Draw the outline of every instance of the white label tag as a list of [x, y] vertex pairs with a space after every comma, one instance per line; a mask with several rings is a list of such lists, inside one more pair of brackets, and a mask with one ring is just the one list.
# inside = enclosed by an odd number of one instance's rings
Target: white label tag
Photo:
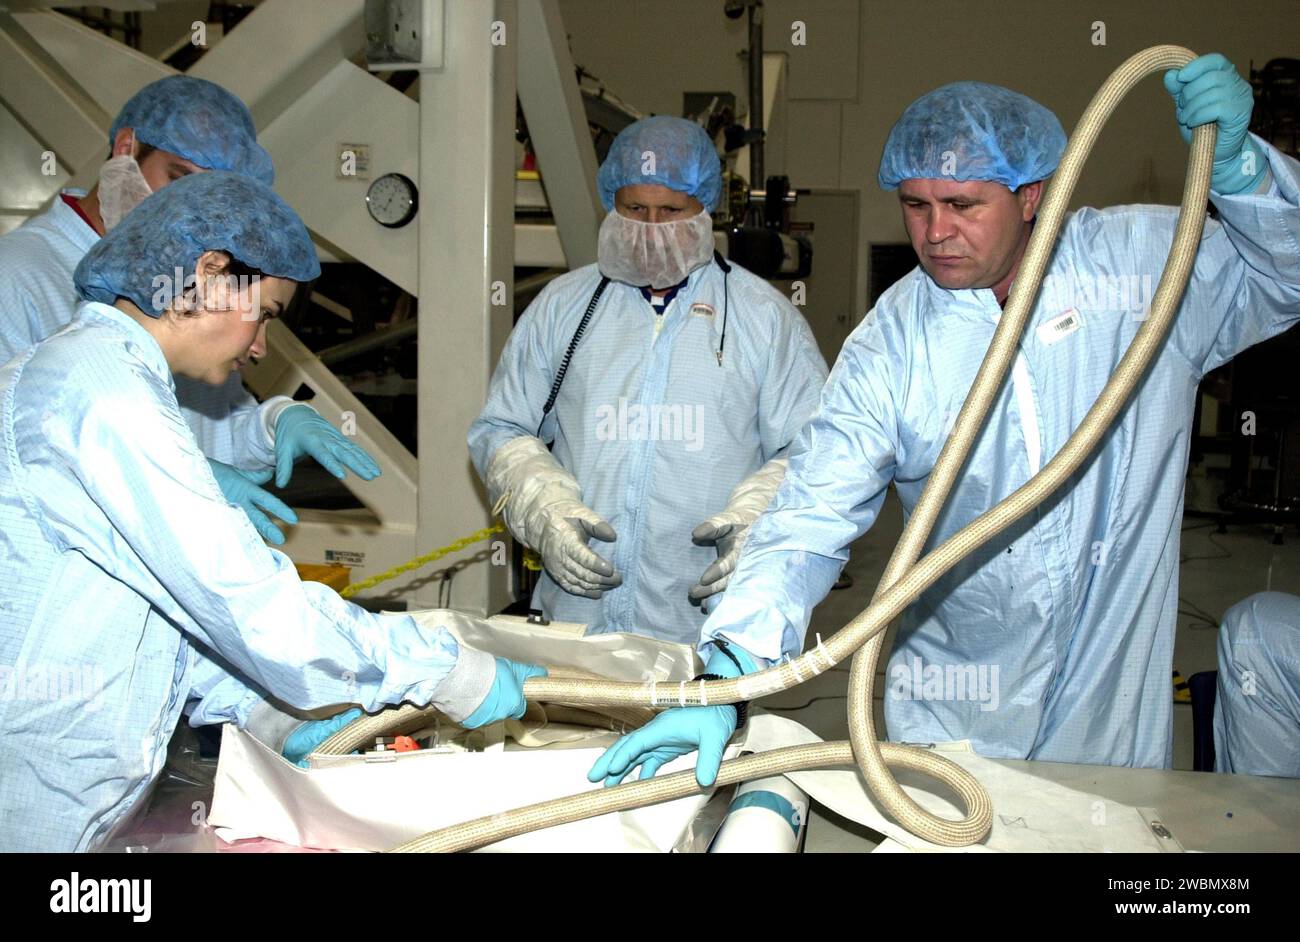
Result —
[[690, 316], [711, 317], [715, 316], [715, 310], [708, 304], [701, 302], [696, 302], [691, 305], [689, 312]]
[[1077, 309], [1072, 308], [1052, 320], [1040, 325], [1037, 329], [1038, 338], [1044, 345], [1052, 345], [1082, 328], [1081, 317]]

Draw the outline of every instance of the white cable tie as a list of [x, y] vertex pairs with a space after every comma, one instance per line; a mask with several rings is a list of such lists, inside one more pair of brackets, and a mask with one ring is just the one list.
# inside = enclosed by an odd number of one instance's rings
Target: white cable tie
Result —
[[699, 680], [700, 686], [700, 697], [701, 705], [706, 706], [708, 705], [707, 694], [705, 690], [705, 679]]
[[800, 683], [804, 682], [804, 678], [800, 673], [798, 668], [795, 662], [787, 652], [782, 656], [784, 656], [786, 664], [790, 667], [796, 678]]
[[833, 660], [825, 650], [822, 640], [819, 633], [816, 633], [817, 645], [817, 651], [821, 653], [826, 662], [827, 669], [831, 669], [835, 666], [835, 662]]
[[685, 681], [681, 681], [679, 684], [679, 706], [684, 707], [686, 706], [685, 699]]

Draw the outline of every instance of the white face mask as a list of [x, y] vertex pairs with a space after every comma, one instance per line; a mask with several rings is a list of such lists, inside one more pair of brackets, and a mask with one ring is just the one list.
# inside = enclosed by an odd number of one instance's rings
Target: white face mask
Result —
[[98, 201], [106, 233], [111, 230], [132, 210], [152, 193], [152, 189], [146, 181], [136, 160], [130, 153], [110, 158], [101, 167], [99, 173]]
[[647, 286], [657, 290], [671, 287], [683, 281], [691, 272], [705, 264], [712, 258], [714, 250], [711, 216], [704, 211], [691, 218], [662, 223], [647, 223], [628, 218], [611, 209], [601, 226], [598, 241], [598, 267], [602, 274], [612, 279], [638, 287]]

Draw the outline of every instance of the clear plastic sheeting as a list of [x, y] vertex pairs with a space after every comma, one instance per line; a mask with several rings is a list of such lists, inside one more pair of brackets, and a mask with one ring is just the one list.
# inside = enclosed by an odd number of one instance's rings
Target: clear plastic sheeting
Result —
[[189, 726], [180, 726], [170, 742], [166, 764], [152, 790], [143, 796], [135, 813], [127, 817], [100, 850], [109, 853], [212, 853], [220, 850], [220, 842], [207, 823], [217, 762], [201, 757], [197, 735]]
[[99, 851], [106, 853], [301, 853], [318, 852], [311, 849], [260, 838], [227, 841], [218, 836], [208, 820], [218, 762], [216, 758], [202, 755], [198, 734], [188, 725], [178, 727], [169, 746], [167, 763], [152, 790], [140, 803], [140, 810], [128, 817]]
[[690, 680], [704, 668], [691, 645], [662, 641], [646, 636], [617, 632], [585, 635], [586, 625], [555, 621], [546, 625], [530, 622], [525, 617], [498, 615], [485, 620], [448, 610], [433, 609], [408, 613], [419, 624], [430, 628], [443, 627], [468, 645], [514, 661], [581, 670], [612, 680], [633, 682], [650, 680], [669, 681]]

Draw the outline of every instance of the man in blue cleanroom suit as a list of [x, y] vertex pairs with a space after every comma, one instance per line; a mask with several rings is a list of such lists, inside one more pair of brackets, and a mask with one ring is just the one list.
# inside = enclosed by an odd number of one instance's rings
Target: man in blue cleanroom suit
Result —
[[[87, 251], [145, 197], [183, 175], [204, 170], [226, 170], [246, 174], [270, 186], [275, 178], [271, 158], [257, 142], [251, 115], [240, 100], [213, 82], [180, 75], [157, 80], [133, 95], [116, 118], [109, 133], [110, 158], [101, 168], [98, 184], [88, 193], [69, 190], [57, 195], [50, 209], [0, 239], [0, 365], [71, 321], [79, 301], [72, 282], [73, 270]], [[243, 387], [239, 374], [233, 370], [222, 385], [215, 386], [178, 377], [175, 384], [182, 411], [228, 499], [245, 509], [263, 537], [279, 545], [285, 538], [263, 510], [294, 524], [296, 516], [289, 507], [262, 487], [275, 469], [277, 486], [287, 485], [295, 458], [310, 454], [339, 479], [350, 469], [367, 480], [380, 472], [372, 458], [318, 416], [310, 407], [282, 395], [259, 405]]]
[[[424, 630], [408, 617], [372, 615], [319, 584], [301, 582], [290, 560], [262, 543], [246, 515], [225, 500], [176, 403], [173, 373], [208, 383], [222, 380], [234, 361], [264, 347], [265, 320], [283, 311], [298, 285], [320, 274], [313, 246], [300, 220], [268, 187], [244, 175], [216, 171], [185, 177], [148, 198], [86, 254], [74, 276], [84, 303], [72, 324], [0, 367], [0, 581], [6, 588], [0, 607], [0, 850], [94, 850], [141, 801], [165, 762], [167, 745], [187, 700], [197, 699], [191, 723], [233, 721], [295, 760], [312, 750], [342, 719], [306, 723], [273, 708], [269, 697], [300, 711], [347, 703], [371, 710], [405, 701], [433, 705], [470, 727], [523, 713], [522, 680], [543, 673], [460, 645], [446, 629]], [[223, 275], [232, 258], [264, 273], [255, 292], [232, 288]], [[196, 288], [159, 295], [153, 274], [177, 271]]]
[[[471, 457], [514, 537], [539, 552], [545, 569], [532, 602], [550, 618], [588, 624], [590, 632], [633, 632], [694, 645], [708, 605], [727, 582], [749, 523], [767, 506], [785, 470], [784, 451], [812, 412], [825, 375], [825, 364], [804, 318], [777, 290], [737, 265], [715, 260], [710, 215], [722, 192], [719, 161], [712, 142], [699, 126], [680, 118], [654, 116], [621, 131], [599, 171], [598, 184], [607, 213], [599, 235], [598, 262], [556, 278], [523, 314], [501, 354], [485, 407], [468, 432]], [[577, 345], [551, 412], [543, 412], [573, 336], [602, 278], [610, 278]]]
[[1261, 592], [1244, 599], [1225, 612], [1218, 639], [1218, 681], [1214, 715], [1215, 771], [1233, 773], [1300, 778], [1300, 597], [1278, 592]]
[[[1196, 124], [1219, 124], [1211, 197], [1221, 221], [1208, 221], [1189, 285], [1166, 344], [1105, 440], [1080, 472], [1029, 517], [987, 544], [931, 587], [905, 614], [882, 685], [889, 738], [923, 742], [969, 739], [983, 755], [1164, 768], [1172, 761], [1172, 663], [1184, 481], [1195, 395], [1200, 378], [1236, 353], [1285, 330], [1300, 320], [1300, 166], [1248, 133], [1252, 90], [1223, 57], [1211, 54], [1164, 76], [1185, 139]], [[1031, 230], [1044, 180], [1057, 166], [1066, 139], [1054, 115], [1035, 102], [1000, 87], [964, 82], [938, 89], [912, 103], [891, 131], [882, 156], [878, 182], [899, 192], [903, 218], [922, 265], [888, 289], [845, 344], [814, 417], [792, 447], [789, 474], [768, 514], [755, 524], [727, 594], [704, 628], [705, 647], [720, 638], [769, 661], [800, 653], [812, 608], [824, 597], [847, 557], [847, 547], [873, 524], [891, 481], [908, 513], [914, 507], [986, 351]], [[1055, 455], [1083, 418], [1137, 331], [1171, 244], [1178, 210], [1156, 205], [1078, 210], [1066, 222], [1014, 365], [926, 546], [931, 549], [1018, 488]], [[696, 775], [710, 781], [737, 712], [729, 706], [670, 711], [612, 749], [594, 771], [618, 778], [647, 757], [704, 744]]]

